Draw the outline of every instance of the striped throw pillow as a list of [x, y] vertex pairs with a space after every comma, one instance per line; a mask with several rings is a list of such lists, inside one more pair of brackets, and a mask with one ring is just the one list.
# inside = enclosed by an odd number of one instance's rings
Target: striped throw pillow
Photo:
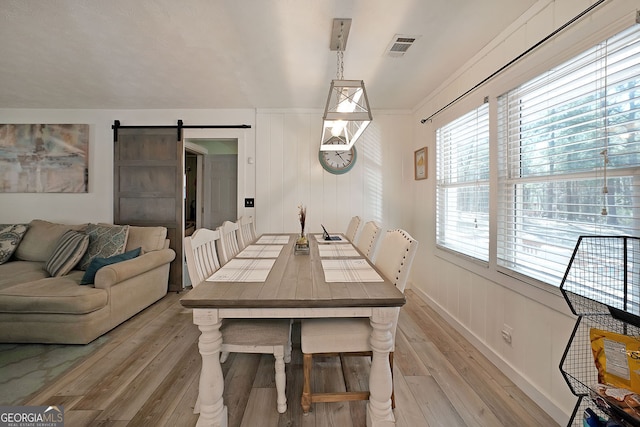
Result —
[[72, 230], [68, 230], [60, 237], [52, 254], [46, 263], [45, 268], [52, 277], [64, 276], [72, 270], [84, 255], [89, 245], [89, 235]]

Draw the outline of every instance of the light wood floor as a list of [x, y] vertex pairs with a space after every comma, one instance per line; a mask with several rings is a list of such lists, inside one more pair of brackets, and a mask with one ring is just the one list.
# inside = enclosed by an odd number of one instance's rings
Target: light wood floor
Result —
[[[66, 426], [195, 426], [198, 417], [192, 413], [197, 394], [200, 360], [197, 345], [199, 332], [192, 322], [191, 312], [179, 304], [180, 295], [170, 295], [111, 332], [106, 343], [92, 354], [26, 400], [25, 405], [64, 405]], [[557, 424], [411, 291], [406, 291], [408, 303], [401, 310], [396, 343], [394, 377], [396, 400], [395, 414], [398, 427], [434, 426], [540, 426], [549, 427]], [[225, 401], [229, 411], [229, 426], [317, 426], [356, 427], [365, 425], [365, 402], [314, 404], [308, 417], [302, 415], [300, 405], [302, 385], [302, 359], [299, 347], [299, 329], [294, 327], [294, 350], [291, 363], [286, 366], [288, 411], [280, 415], [276, 411], [272, 356], [232, 354], [223, 366], [225, 378]], [[338, 390], [345, 385], [343, 379], [355, 389], [368, 382], [368, 358], [355, 357], [341, 370], [338, 358], [319, 359], [314, 365], [314, 382]]]

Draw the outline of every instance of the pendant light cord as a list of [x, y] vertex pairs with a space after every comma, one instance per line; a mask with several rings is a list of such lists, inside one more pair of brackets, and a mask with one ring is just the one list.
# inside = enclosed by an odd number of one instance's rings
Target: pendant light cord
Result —
[[338, 35], [339, 45], [337, 51], [337, 72], [336, 74], [337, 80], [343, 80], [344, 65], [343, 61], [344, 51], [344, 44], [343, 31], [344, 23], [341, 23], [340, 32], [339, 37]]

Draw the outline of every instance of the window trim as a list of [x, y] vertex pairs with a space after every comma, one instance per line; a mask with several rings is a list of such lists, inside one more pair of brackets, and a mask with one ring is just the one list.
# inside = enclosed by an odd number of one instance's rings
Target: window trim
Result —
[[[558, 35], [551, 46], [546, 46], [533, 52], [527, 57], [516, 63], [491, 80], [431, 119], [429, 123], [431, 145], [436, 146], [436, 129], [464, 114], [488, 96], [490, 100], [489, 110], [490, 120], [490, 160], [492, 167], [490, 171], [489, 222], [489, 246], [490, 254], [497, 253], [497, 213], [498, 195], [496, 191], [498, 183], [498, 169], [492, 166], [498, 162], [497, 135], [497, 97], [511, 89], [562, 63], [614, 35], [636, 24], [636, 8], [618, 14], [609, 20], [600, 20], [589, 25], [595, 24], [597, 28], [592, 28], [588, 37], [569, 31]], [[436, 213], [434, 208], [431, 227], [434, 256], [457, 267], [470, 272], [481, 278], [539, 303], [557, 312], [572, 316], [559, 287], [538, 280], [498, 266], [494, 255], [486, 263], [443, 248], [435, 244]], [[457, 80], [450, 80], [441, 96], [450, 88], [455, 90]], [[437, 193], [434, 181], [431, 198], [434, 207], [437, 201]], [[468, 68], [467, 73], [479, 58], [475, 58]]]
[[[475, 105], [463, 114], [435, 129], [436, 139], [436, 207], [435, 219], [436, 223], [436, 245], [441, 248], [461, 255], [473, 261], [488, 264], [491, 258], [490, 245], [490, 238], [491, 232], [490, 223], [491, 215], [490, 211], [491, 171], [491, 137], [490, 130], [491, 116], [490, 105], [485, 100], [479, 105]], [[454, 229], [462, 223], [447, 219], [450, 191], [459, 190], [463, 193], [469, 190], [478, 194], [478, 188], [484, 188], [480, 193], [483, 197], [486, 193], [486, 201], [482, 197], [482, 205], [486, 205], [486, 213], [482, 209], [467, 212], [474, 216], [476, 220], [481, 217], [486, 217], [486, 221], [482, 220], [476, 223], [476, 229], [478, 223], [486, 224], [486, 238], [483, 233], [480, 238], [487, 240], [486, 247], [473, 244], [472, 249], [467, 252], [460, 250], [459, 239], [456, 238]], [[455, 151], [462, 146], [451, 136], [463, 132], [463, 141], [468, 142], [461, 154]], [[469, 180], [459, 172], [467, 166], [471, 166], [475, 168], [469, 171], [477, 178]], [[452, 212], [460, 216], [467, 213], [463, 207]], [[486, 156], [489, 166], [483, 167], [482, 159]], [[443, 133], [442, 147], [438, 135], [442, 129]], [[440, 161], [444, 161], [448, 164], [442, 171]], [[447, 161], [455, 158], [457, 153], [460, 158], [452, 163]], [[471, 152], [475, 154], [472, 161], [467, 161]], [[473, 124], [475, 132], [466, 132]], [[443, 239], [445, 243], [452, 241], [450, 246], [440, 243]], [[453, 123], [463, 120], [457, 126], [451, 127]], [[480, 152], [483, 157], [476, 158]], [[480, 180], [478, 173], [482, 176]], [[450, 231], [453, 235], [446, 233]]]
[[[596, 196], [594, 191], [601, 188], [602, 172], [599, 166], [603, 164], [602, 154], [609, 147], [628, 147], [624, 151], [626, 158], [621, 167], [611, 168], [605, 176], [608, 181], [618, 176], [633, 180], [634, 161], [638, 143], [636, 139], [627, 146], [625, 141], [610, 142], [601, 136], [616, 124], [616, 104], [612, 107], [600, 105], [602, 92], [611, 90], [615, 93], [625, 86], [621, 105], [631, 108], [624, 115], [623, 124], [633, 123], [638, 111], [636, 98], [626, 98], [637, 91], [640, 72], [637, 57], [640, 41], [640, 25], [634, 25], [582, 51], [568, 60], [505, 92], [497, 97], [499, 130], [496, 139], [498, 154], [496, 198], [498, 226], [496, 230], [497, 250], [492, 254], [501, 268], [558, 286], [564, 272], [563, 259], [572, 252], [578, 236], [590, 234], [634, 234], [638, 232], [636, 213], [638, 200], [634, 197], [638, 189], [632, 185], [630, 203], [622, 205], [625, 224], [608, 224], [599, 217], [600, 204], [582, 204], [579, 198], [571, 199], [572, 194], [562, 190], [568, 185], [587, 191], [592, 199], [606, 196]], [[534, 200], [527, 196], [530, 188], [540, 187], [542, 183], [542, 194], [559, 194], [535, 210], [543, 215], [532, 214], [530, 204]], [[577, 148], [584, 150], [584, 162], [579, 164], [571, 163]], [[623, 65], [625, 80], [608, 82], [609, 76], [615, 76]], [[563, 229], [562, 223], [571, 222], [573, 231], [568, 233], [556, 232], [554, 228]], [[543, 247], [540, 251], [527, 251], [527, 239]], [[544, 165], [553, 164], [556, 160], [557, 172]], [[554, 141], [558, 143], [558, 157], [554, 153]], [[577, 83], [576, 89], [567, 84], [567, 80]], [[575, 132], [583, 127], [587, 130], [583, 135]], [[545, 159], [546, 163], [536, 166], [540, 159]], [[571, 212], [584, 216], [572, 218]], [[554, 128], [559, 125], [558, 136]], [[560, 216], [556, 216], [556, 203]], [[581, 135], [589, 136], [584, 141]], [[539, 135], [547, 139], [540, 140]]]

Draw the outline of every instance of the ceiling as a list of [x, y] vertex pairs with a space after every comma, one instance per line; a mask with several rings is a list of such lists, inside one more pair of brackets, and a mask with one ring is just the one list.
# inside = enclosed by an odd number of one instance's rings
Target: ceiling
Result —
[[[364, 79], [372, 109], [413, 109], [457, 69], [534, 4], [535, 0], [114, 0], [1, 0], [0, 5], [0, 108], [174, 109], [179, 108], [324, 108], [331, 78], [336, 78], [337, 54], [329, 49], [333, 18], [352, 18], [344, 58], [344, 79]], [[403, 57], [390, 57], [385, 52], [396, 34], [420, 36]]]

